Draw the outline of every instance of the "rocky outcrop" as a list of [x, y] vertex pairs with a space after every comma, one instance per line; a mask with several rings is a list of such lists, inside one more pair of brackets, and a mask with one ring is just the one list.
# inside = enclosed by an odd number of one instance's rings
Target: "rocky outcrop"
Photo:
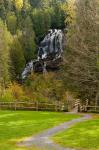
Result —
[[60, 65], [62, 61], [63, 45], [63, 34], [62, 30], [59, 30], [55, 29], [53, 30], [49, 30], [48, 33], [43, 40], [44, 41], [41, 41], [38, 52], [37, 59], [32, 61], [27, 64], [22, 74], [22, 79], [25, 79], [28, 75], [30, 73], [34, 71], [35, 72], [45, 72], [49, 70], [52, 70], [59, 69]]

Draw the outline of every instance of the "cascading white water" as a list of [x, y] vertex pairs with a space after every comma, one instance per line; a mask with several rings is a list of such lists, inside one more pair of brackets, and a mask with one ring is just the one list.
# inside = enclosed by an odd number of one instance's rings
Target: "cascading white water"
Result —
[[38, 53], [38, 60], [41, 59], [47, 59], [50, 54], [54, 54], [55, 56], [53, 57], [57, 57], [57, 55], [61, 54], [63, 51], [63, 34], [62, 30], [59, 30], [55, 29], [53, 30], [49, 30], [49, 32], [45, 37], [43, 41], [41, 42]]
[[26, 65], [26, 66], [23, 72], [22, 73], [22, 79], [25, 79], [29, 73], [33, 72], [33, 61], [32, 61], [27, 64]]
[[37, 57], [36, 61], [32, 61], [27, 64], [22, 74], [22, 79], [25, 79], [28, 75], [30, 73], [34, 70], [35, 72], [36, 65], [34, 64], [40, 64], [40, 65], [42, 68], [42, 72], [46, 72], [47, 71], [46, 66], [47, 68], [47, 61], [49, 61], [51, 63], [60, 58], [61, 58], [61, 56], [63, 52], [63, 34], [62, 30], [56, 29], [52, 29], [48, 31], [48, 33], [40, 44]]

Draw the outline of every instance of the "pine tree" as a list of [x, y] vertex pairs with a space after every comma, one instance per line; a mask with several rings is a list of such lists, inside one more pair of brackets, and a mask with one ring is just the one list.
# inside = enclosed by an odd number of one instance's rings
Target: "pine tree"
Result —
[[9, 30], [12, 34], [15, 34], [17, 29], [17, 17], [16, 17], [14, 12], [11, 12], [7, 13], [6, 19], [7, 25], [7, 26]]
[[14, 35], [13, 43], [11, 47], [11, 52], [10, 52], [11, 54], [12, 66], [13, 64], [12, 69], [13, 67], [12, 75], [13, 73], [13, 78], [18, 79], [19, 79], [23, 70], [25, 66], [25, 62], [24, 51], [23, 50], [20, 42], [17, 35], [15, 37]]
[[10, 33], [8, 31], [6, 25], [5, 26], [3, 22], [0, 18], [0, 87], [5, 88], [9, 82], [10, 80], [10, 64], [11, 66], [10, 61], [10, 45], [12, 41], [12, 37]]
[[24, 55], [26, 60], [26, 62], [28, 62], [34, 59], [36, 50], [35, 35], [33, 27], [32, 21], [30, 17], [31, 16], [27, 16], [27, 17], [23, 19], [22, 24], [22, 34], [21, 39], [20, 37], [22, 47], [24, 51]]

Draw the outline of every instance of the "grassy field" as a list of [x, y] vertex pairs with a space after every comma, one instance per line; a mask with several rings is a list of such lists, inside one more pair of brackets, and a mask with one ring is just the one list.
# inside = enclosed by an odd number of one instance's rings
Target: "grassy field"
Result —
[[[72, 119], [75, 118], [79, 117], [79, 115], [66, 114], [62, 113], [54, 112], [42, 112], [24, 111], [0, 111], [0, 150], [23, 150], [21, 147], [21, 149], [15, 146], [16, 142], [21, 139], [38, 133], [39, 132], [44, 130], [45, 129], [52, 127], [61, 123]], [[31, 149], [33, 150], [33, 148]]]
[[96, 118], [94, 118], [91, 120], [80, 123], [79, 123], [76, 125], [72, 127], [66, 131], [59, 133], [53, 137], [53, 138], [56, 143], [58, 143], [63, 146], [66, 147], [76, 148], [78, 150], [99, 150], [99, 116]]

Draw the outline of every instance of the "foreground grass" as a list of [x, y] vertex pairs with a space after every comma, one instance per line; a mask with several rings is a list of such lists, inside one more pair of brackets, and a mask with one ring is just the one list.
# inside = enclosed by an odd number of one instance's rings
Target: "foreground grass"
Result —
[[21, 149], [15, 146], [15, 143], [19, 140], [26, 137], [36, 134], [48, 128], [50, 128], [63, 122], [68, 121], [74, 118], [78, 118], [79, 116], [79, 115], [59, 113], [49, 112], [42, 112], [24, 111], [0, 111], [0, 150], [24, 150], [24, 148], [21, 148]]
[[99, 150], [99, 116], [97, 117], [95, 117], [91, 120], [80, 123], [79, 123], [76, 125], [72, 127], [66, 131], [59, 133], [53, 137], [53, 140], [57, 143], [58, 143], [63, 146], [65, 147], [76, 148], [78, 150]]

